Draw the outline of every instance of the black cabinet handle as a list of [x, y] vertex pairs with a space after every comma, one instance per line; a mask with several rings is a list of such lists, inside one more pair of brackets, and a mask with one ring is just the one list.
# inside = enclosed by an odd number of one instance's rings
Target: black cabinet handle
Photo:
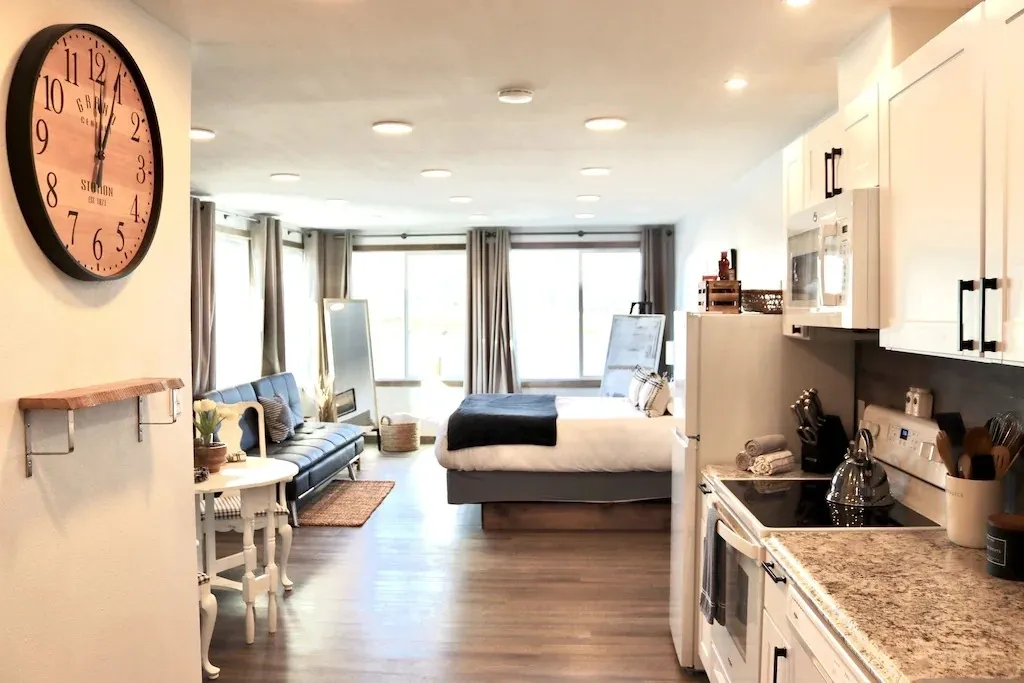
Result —
[[824, 158], [825, 166], [824, 170], [825, 188], [825, 198], [833, 198], [833, 193], [830, 188], [829, 181], [829, 170], [833, 157], [831, 152], [824, 152]]
[[785, 584], [787, 580], [785, 576], [780, 576], [775, 574], [773, 570], [775, 566], [774, 563], [769, 562], [765, 561], [766, 562], [762, 562], [762, 567], [773, 581], [775, 584], [781, 583]]
[[987, 341], [985, 337], [986, 313], [986, 292], [989, 290], [998, 290], [998, 282], [996, 278], [982, 278], [981, 299], [981, 350], [988, 352], [997, 352], [997, 342], [993, 340]]
[[788, 654], [787, 648], [774, 647], [773, 654], [773, 668], [772, 683], [778, 683], [779, 658], [786, 658]]
[[837, 186], [837, 177], [836, 166], [837, 160], [841, 157], [843, 152], [842, 148], [833, 148], [831, 151], [832, 179], [832, 196], [837, 196], [843, 193], [843, 189]]
[[975, 290], [975, 280], [959, 280], [959, 294], [958, 308], [959, 328], [959, 351], [974, 350], [975, 346], [975, 340], [964, 340], [964, 317], [963, 313], [964, 299], [964, 293]]
[[713, 492], [712, 491], [709, 487], [708, 487], [702, 482], [698, 484], [698, 486], [703, 495], [707, 495]]

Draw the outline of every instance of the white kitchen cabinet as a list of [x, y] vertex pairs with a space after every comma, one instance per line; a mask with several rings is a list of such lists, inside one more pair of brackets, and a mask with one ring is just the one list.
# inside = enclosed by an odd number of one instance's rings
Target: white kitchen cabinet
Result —
[[842, 131], [838, 145], [839, 153], [836, 162], [836, 176], [833, 181], [835, 189], [847, 191], [854, 189], [876, 187], [879, 183], [879, 108], [878, 88], [877, 84], [871, 87], [842, 109]]
[[[805, 173], [807, 165], [805, 157], [805, 138], [802, 136], [783, 149], [783, 188], [784, 216], [787, 220], [792, 215], [800, 212], [809, 206], [808, 197], [808, 181]], [[785, 226], [783, 226], [783, 234], [785, 234]]]
[[766, 610], [762, 616], [762, 638], [760, 662], [760, 674], [759, 683], [802, 683], [794, 680], [792, 669], [789, 658], [790, 654], [790, 648], [786, 638], [781, 629], [776, 624]]
[[986, 64], [987, 97], [986, 116], [986, 209], [985, 274], [988, 279], [985, 284], [996, 289], [981, 291], [986, 297], [984, 315], [984, 340], [997, 342], [997, 351], [984, 355], [1013, 364], [1024, 364], [1024, 77], [1024, 0], [990, 0], [986, 5], [987, 43], [990, 55]]
[[979, 357], [980, 280], [983, 275], [982, 250], [984, 231], [984, 3], [974, 8], [893, 70], [880, 84], [880, 278], [881, 318], [880, 343], [887, 348], [931, 354]]
[[812, 206], [827, 200], [832, 187], [833, 164], [831, 160], [833, 149], [838, 147], [842, 132], [842, 123], [840, 115], [836, 114], [828, 118], [805, 135], [805, 173], [808, 185], [807, 196], [807, 206]]

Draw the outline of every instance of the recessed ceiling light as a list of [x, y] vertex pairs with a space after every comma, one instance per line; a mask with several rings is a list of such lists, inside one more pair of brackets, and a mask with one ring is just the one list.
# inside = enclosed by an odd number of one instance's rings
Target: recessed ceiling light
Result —
[[444, 169], [427, 169], [422, 171], [420, 175], [425, 178], [438, 179], [447, 178], [451, 177], [452, 173], [450, 170]]
[[810, 4], [812, 0], [784, 0], [784, 3], [789, 6], [795, 8], [804, 7]]
[[593, 219], [595, 216], [595, 214], [589, 213], [578, 213], [573, 216], [578, 219]]
[[601, 167], [587, 167], [580, 170], [581, 175], [588, 176], [607, 176], [611, 172], [609, 168]]
[[327, 204], [337, 206], [349, 204], [348, 200], [338, 198], [326, 199]]
[[482, 221], [489, 220], [489, 216], [485, 214], [474, 214], [469, 216], [469, 219], [473, 221]]
[[738, 91], [743, 89], [748, 86], [748, 82], [743, 78], [738, 76], [728, 79], [725, 84], [726, 89], [733, 91]]
[[379, 214], [373, 214], [372, 217], [374, 219], [382, 219], [383, 217], [383, 215]]
[[388, 135], [405, 135], [411, 133], [413, 129], [413, 125], [409, 123], [401, 121], [380, 121], [372, 124], [372, 129], [379, 134]]
[[596, 195], [580, 195], [577, 197], [577, 201], [584, 202], [596, 202], [600, 200], [600, 196]]
[[275, 173], [270, 175], [270, 179], [275, 181], [282, 182], [295, 182], [300, 180], [300, 175], [293, 173]]
[[467, 204], [473, 201], [471, 197], [465, 196], [454, 196], [450, 198], [449, 202], [460, 204]]
[[190, 140], [212, 140], [218, 135], [208, 128], [194, 128], [187, 133]]
[[600, 117], [589, 119], [584, 124], [586, 128], [596, 131], [617, 131], [623, 129], [626, 125], [626, 120], [614, 117]]
[[530, 103], [533, 99], [534, 94], [531, 90], [519, 88], [507, 88], [499, 91], [498, 96], [499, 101], [508, 104], [523, 104]]

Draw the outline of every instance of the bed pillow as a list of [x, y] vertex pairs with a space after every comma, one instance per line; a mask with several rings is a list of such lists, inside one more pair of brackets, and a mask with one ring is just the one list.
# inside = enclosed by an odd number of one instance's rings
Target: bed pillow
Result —
[[628, 390], [628, 397], [632, 405], [639, 408], [640, 406], [640, 393], [648, 378], [652, 374], [651, 370], [644, 368], [636, 364], [631, 378]]
[[638, 406], [649, 417], [659, 417], [664, 415], [671, 399], [671, 390], [667, 379], [652, 373], [646, 381], [640, 392], [640, 402]]
[[273, 397], [257, 397], [263, 408], [267, 435], [271, 442], [278, 444], [295, 435], [294, 420], [287, 400], [280, 394]]

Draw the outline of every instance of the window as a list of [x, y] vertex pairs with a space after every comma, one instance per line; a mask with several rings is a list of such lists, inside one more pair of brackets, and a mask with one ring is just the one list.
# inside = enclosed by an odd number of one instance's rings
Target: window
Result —
[[310, 276], [307, 270], [304, 252], [301, 246], [285, 245], [283, 249], [282, 275], [285, 312], [285, 339], [286, 367], [288, 371], [293, 373], [299, 386], [311, 392], [315, 391], [319, 372], [319, 343], [317, 339], [317, 321], [316, 316], [319, 312], [310, 291]]
[[246, 235], [218, 230], [215, 236], [214, 272], [215, 298], [215, 336], [216, 386], [221, 388], [243, 383], [259, 376], [261, 363], [262, 313], [259, 300], [254, 296], [251, 284], [251, 264], [250, 241]]
[[357, 251], [353, 254], [351, 284], [352, 298], [368, 300], [375, 376], [379, 380], [423, 379], [438, 376], [448, 379], [461, 379], [464, 375], [466, 335], [466, 257], [464, 251]]
[[630, 304], [639, 298], [641, 275], [641, 258], [638, 250], [583, 249], [545, 249], [513, 248], [510, 257], [510, 269], [513, 323], [519, 373], [522, 379], [567, 379], [600, 377], [603, 373], [612, 315], [628, 313]]

